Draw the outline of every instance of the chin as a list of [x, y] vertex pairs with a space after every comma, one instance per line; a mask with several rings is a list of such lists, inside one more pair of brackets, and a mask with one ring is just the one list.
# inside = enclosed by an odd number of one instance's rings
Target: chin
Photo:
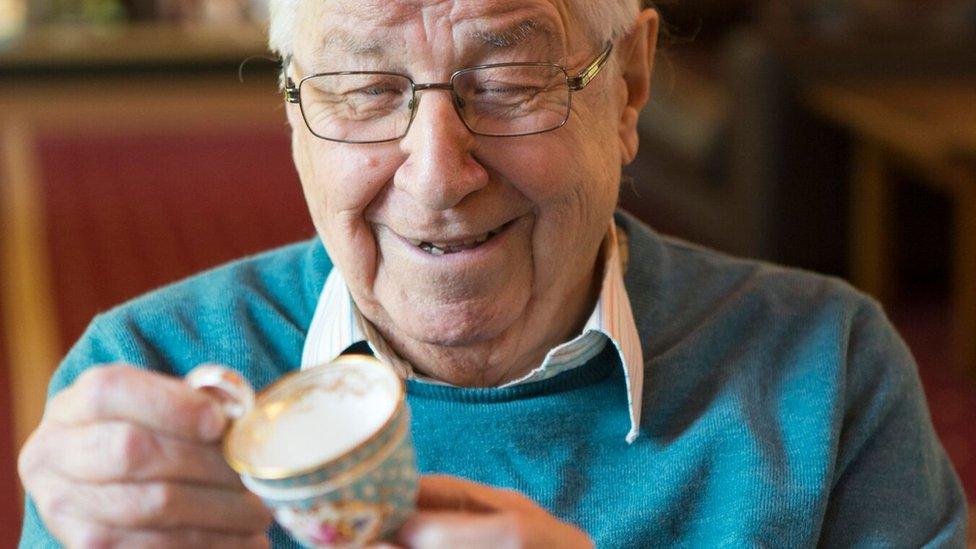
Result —
[[397, 319], [397, 325], [405, 327], [399, 331], [411, 339], [430, 345], [454, 348], [483, 345], [499, 338], [519, 320], [525, 307], [503, 306], [496, 299], [488, 302], [480, 303], [447, 304], [426, 309], [415, 315], [406, 315], [401, 319]]

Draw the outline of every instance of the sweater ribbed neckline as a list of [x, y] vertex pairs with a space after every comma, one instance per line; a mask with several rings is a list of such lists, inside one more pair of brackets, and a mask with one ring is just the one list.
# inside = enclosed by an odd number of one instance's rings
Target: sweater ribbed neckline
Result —
[[621, 368], [615, 347], [608, 343], [600, 353], [583, 365], [550, 378], [535, 382], [531, 382], [503, 388], [474, 388], [449, 386], [415, 380], [407, 380], [408, 395], [438, 400], [472, 403], [506, 402], [570, 391], [598, 383], [604, 380], [615, 370]]

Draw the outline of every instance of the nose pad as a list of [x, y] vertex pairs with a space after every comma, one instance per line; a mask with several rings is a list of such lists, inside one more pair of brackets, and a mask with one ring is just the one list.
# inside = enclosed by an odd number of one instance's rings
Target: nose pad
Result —
[[[420, 103], [420, 95], [416, 95], [407, 103], [407, 107], [411, 112], [411, 119], [415, 117]], [[453, 102], [460, 117], [460, 113], [466, 106], [466, 102], [462, 97], [457, 94], [452, 92]]]
[[[406, 154], [405, 160], [394, 177], [394, 185], [409, 194], [426, 208], [441, 211], [454, 207], [467, 196], [486, 186], [489, 179], [487, 171], [472, 154], [478, 143], [456, 112], [457, 100], [452, 96], [449, 102], [435, 94], [429, 99], [425, 110], [420, 112], [421, 95], [414, 97], [412, 128], [400, 142], [400, 148]], [[447, 91], [442, 88], [435, 91]]]

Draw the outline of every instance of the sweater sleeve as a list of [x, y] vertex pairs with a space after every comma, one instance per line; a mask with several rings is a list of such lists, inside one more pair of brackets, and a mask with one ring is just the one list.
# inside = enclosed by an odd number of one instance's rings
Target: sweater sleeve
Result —
[[822, 529], [820, 544], [827, 547], [871, 546], [898, 547], [963, 547], [965, 543], [966, 501], [959, 481], [933, 428], [914, 359], [904, 343], [876, 303], [865, 301], [853, 316], [847, 344], [846, 407], [841, 431], [831, 494]]
[[[96, 317], [82, 336], [65, 357], [52, 377], [48, 391], [48, 401], [56, 394], [70, 385], [84, 371], [98, 365], [122, 361], [136, 363], [134, 357], [125, 357], [113, 340], [103, 335], [101, 327], [104, 317]], [[61, 547], [59, 543], [51, 536], [44, 524], [29, 493], [25, 497], [24, 519], [19, 547], [23, 549], [41, 549]]]

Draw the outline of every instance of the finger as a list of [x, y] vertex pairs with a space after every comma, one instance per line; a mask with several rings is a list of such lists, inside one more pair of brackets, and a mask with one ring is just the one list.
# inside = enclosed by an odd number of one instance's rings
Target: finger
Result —
[[425, 549], [455, 547], [497, 549], [501, 547], [523, 547], [528, 549], [557, 547], [569, 549], [592, 549], [593, 543], [583, 531], [550, 515], [531, 515], [515, 511], [506, 511], [487, 514], [475, 514], [459, 512], [431, 511], [419, 511], [407, 520], [397, 533], [396, 541], [407, 547]]
[[123, 365], [96, 367], [86, 371], [69, 387], [54, 397], [45, 413], [45, 419], [66, 425], [76, 425], [111, 420], [128, 421], [156, 431], [191, 440], [211, 442], [221, 438], [227, 420], [219, 406], [213, 399], [176, 378]]
[[181, 549], [185, 548], [230, 549], [268, 549], [270, 545], [265, 533], [242, 535], [196, 530], [135, 530], [109, 527], [66, 517], [51, 526], [52, 534], [68, 548], [115, 547], [123, 548], [136, 547], [147, 549]]
[[258, 498], [249, 492], [186, 484], [170, 483], [91, 484], [77, 483], [53, 485], [61, 479], [49, 477], [36, 482], [40, 490], [33, 494], [40, 513], [45, 517], [67, 517], [111, 528], [158, 530], [178, 529], [201, 530], [239, 535], [259, 534], [265, 532], [271, 522], [271, 515]]
[[426, 510], [461, 511], [476, 513], [480, 512], [484, 513], [500, 510], [540, 510], [533, 502], [515, 491], [495, 488], [456, 477], [444, 475], [425, 475], [420, 478], [417, 504], [418, 508]]
[[45, 462], [35, 467], [47, 467], [71, 479], [91, 483], [147, 481], [177, 481], [216, 485], [243, 491], [238, 475], [227, 465], [218, 445], [200, 443], [156, 433], [138, 425], [117, 421], [108, 422], [68, 427], [55, 424], [39, 431], [33, 445], [41, 445], [42, 450], [31, 450]]
[[397, 532], [396, 541], [406, 547], [420, 549], [432, 549], [462, 547], [470, 549], [522, 546], [522, 537], [512, 516], [506, 513], [476, 514], [442, 511], [420, 511], [411, 516]]

